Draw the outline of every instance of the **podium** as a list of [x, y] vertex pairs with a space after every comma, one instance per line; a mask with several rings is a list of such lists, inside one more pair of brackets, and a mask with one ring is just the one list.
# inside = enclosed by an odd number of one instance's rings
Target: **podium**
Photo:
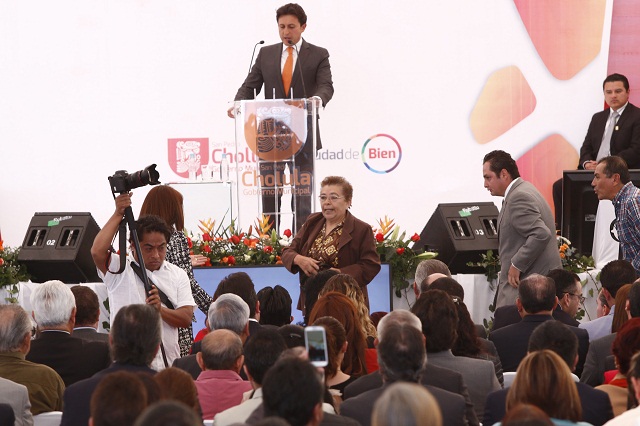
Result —
[[238, 185], [236, 204], [239, 224], [244, 230], [250, 225], [258, 225], [262, 215], [268, 216], [268, 223], [281, 234], [285, 229], [298, 230], [310, 213], [315, 211], [315, 156], [317, 140], [317, 127], [318, 101], [314, 99], [267, 99], [265, 100], [243, 100], [234, 102], [235, 124], [235, 152], [230, 156], [229, 163], [231, 172], [235, 171]]

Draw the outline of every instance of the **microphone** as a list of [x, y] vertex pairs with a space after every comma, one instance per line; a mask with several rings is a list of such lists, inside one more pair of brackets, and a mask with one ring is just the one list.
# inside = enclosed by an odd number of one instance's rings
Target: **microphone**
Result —
[[253, 64], [253, 61], [255, 54], [256, 49], [258, 45], [261, 45], [265, 43], [264, 40], [261, 40], [254, 45], [254, 46], [252, 55], [249, 67], [248, 75], [250, 73], [252, 64]]
[[304, 98], [306, 99], [307, 97], [306, 89], [302, 72], [302, 64], [299, 51], [298, 50], [297, 46], [293, 43], [291, 39], [288, 39], [288, 44], [293, 47], [296, 51], [297, 55], [298, 68], [301, 81], [302, 85]]

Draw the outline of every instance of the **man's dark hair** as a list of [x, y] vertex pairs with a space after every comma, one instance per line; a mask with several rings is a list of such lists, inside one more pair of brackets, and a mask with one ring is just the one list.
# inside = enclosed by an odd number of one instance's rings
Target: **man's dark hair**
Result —
[[276, 14], [276, 20], [278, 21], [282, 16], [289, 15], [294, 15], [298, 20], [301, 26], [306, 24], [307, 20], [307, 16], [302, 7], [297, 4], [293, 3], [288, 4], [284, 5], [277, 9]]
[[293, 426], [305, 426], [311, 420], [316, 406], [323, 401], [324, 386], [319, 377], [316, 369], [309, 361], [291, 357], [287, 357], [276, 362], [273, 367], [269, 369], [265, 375], [262, 386], [263, 392], [264, 416], [275, 416], [282, 417]]
[[250, 318], [255, 318], [257, 297], [254, 284], [249, 275], [244, 272], [238, 272], [230, 274], [221, 280], [213, 296], [214, 302], [220, 295], [228, 293], [236, 294], [245, 301], [249, 307], [249, 311]]
[[618, 156], [610, 156], [600, 159], [596, 164], [604, 164], [603, 172], [606, 177], [611, 178], [614, 174], [618, 174], [620, 177], [620, 181], [623, 185], [630, 182], [630, 175], [627, 164], [625, 160]]
[[257, 294], [257, 298], [260, 303], [260, 324], [270, 324], [278, 327], [291, 323], [292, 300], [288, 290], [277, 284], [274, 288], [268, 286], [260, 290]]
[[260, 328], [246, 343], [244, 347], [245, 363], [248, 372], [256, 383], [261, 385], [265, 374], [269, 368], [273, 366], [280, 356], [287, 348], [285, 341], [278, 331], [266, 328]]
[[421, 332], [411, 325], [407, 324], [392, 322], [385, 327], [384, 339], [380, 341], [377, 347], [378, 362], [383, 379], [386, 382], [404, 381], [418, 383], [425, 366], [427, 357], [425, 347], [423, 343], [423, 337]]
[[455, 279], [448, 277], [441, 277], [432, 282], [430, 286], [427, 289], [427, 291], [433, 289], [441, 290], [445, 292], [451, 296], [457, 296], [462, 302], [464, 299], [464, 289]]
[[530, 314], [535, 314], [544, 311], [550, 311], [554, 308], [556, 301], [556, 291], [553, 279], [537, 274], [533, 274], [520, 281], [518, 288], [519, 298], [525, 311]]
[[150, 406], [140, 415], [134, 426], [191, 426], [203, 423], [201, 419], [194, 410], [182, 402], [174, 400], [162, 400]]
[[149, 366], [153, 360], [155, 356], [161, 341], [161, 318], [159, 312], [148, 304], [133, 304], [122, 307], [117, 313], [110, 330], [111, 340], [111, 350], [114, 360], [120, 363], [141, 366]]
[[568, 366], [572, 372], [575, 365], [576, 356], [578, 352], [578, 339], [574, 333], [564, 324], [555, 320], [549, 320], [536, 327], [529, 339], [528, 347], [528, 351], [532, 352], [547, 349], [552, 351], [559, 355]]
[[457, 311], [451, 297], [443, 291], [439, 290], [429, 290], [420, 296], [411, 309], [411, 312], [415, 314], [420, 320], [422, 325], [422, 331], [426, 338], [426, 348], [427, 352], [438, 352], [451, 349], [457, 337], [457, 328], [458, 318]]
[[[152, 215], [147, 215], [139, 218], [136, 222], [137, 228], [137, 232], [140, 241], [144, 241], [144, 235], [148, 233], [157, 232], [163, 234], [167, 243], [169, 242], [172, 233], [172, 229], [169, 226], [163, 219], [158, 216]], [[129, 241], [132, 241], [131, 237]]]
[[144, 410], [147, 406], [147, 396], [145, 386], [141, 380], [135, 373], [123, 371], [119, 371], [107, 375], [102, 379], [94, 391], [90, 401], [90, 411], [94, 426], [132, 426], [135, 422], [137, 418]]
[[99, 319], [100, 312], [99, 307], [99, 300], [97, 294], [89, 287], [81, 285], [77, 285], [70, 288], [75, 298], [76, 305], [75, 327], [84, 326], [94, 325]]
[[615, 260], [606, 264], [602, 269], [600, 276], [600, 280], [603, 287], [610, 293], [614, 299], [618, 290], [624, 285], [633, 283], [637, 278], [637, 274], [631, 263], [625, 260]]
[[305, 324], [309, 324], [309, 316], [318, 298], [320, 292], [328, 280], [339, 273], [336, 270], [328, 269], [319, 272], [314, 276], [307, 279], [304, 283], [305, 300], [304, 315], [304, 320]]
[[302, 326], [295, 324], [288, 324], [278, 328], [278, 332], [284, 339], [287, 348], [301, 347], [305, 347], [304, 334], [304, 329]]
[[640, 317], [640, 282], [634, 282], [632, 285], [628, 295], [629, 307], [629, 312], [632, 318]]
[[577, 284], [580, 280], [579, 276], [573, 272], [571, 272], [561, 268], [549, 271], [546, 276], [554, 281], [556, 289], [556, 296], [560, 299], [567, 293], [574, 293], [577, 289]]
[[495, 150], [487, 154], [486, 154], [483, 160], [483, 164], [489, 161], [489, 169], [497, 175], [504, 169], [508, 172], [512, 179], [520, 178], [520, 174], [516, 163], [511, 156], [511, 155], [501, 150]]
[[603, 90], [606, 83], [619, 81], [622, 82], [624, 87], [626, 91], [628, 91], [630, 87], [629, 82], [626, 76], [625, 76], [621, 74], [615, 73], [606, 77], [604, 81], [603, 82]]

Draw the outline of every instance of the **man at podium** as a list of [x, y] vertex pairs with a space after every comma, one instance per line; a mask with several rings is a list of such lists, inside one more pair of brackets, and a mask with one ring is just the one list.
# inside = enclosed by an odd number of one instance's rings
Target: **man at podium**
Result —
[[[311, 44], [302, 39], [302, 34], [306, 28], [307, 16], [299, 4], [289, 3], [277, 9], [276, 15], [281, 43], [267, 46], [261, 49], [254, 65], [235, 97], [234, 101], [254, 99], [254, 95], [259, 93], [264, 84], [266, 99], [310, 98], [315, 99], [324, 106], [331, 100], [334, 92], [328, 50]], [[308, 131], [307, 142], [295, 158], [295, 165], [299, 175], [306, 173], [313, 175], [313, 162], [312, 133]], [[311, 191], [309, 195], [292, 197], [293, 208], [296, 214], [296, 229], [301, 226], [311, 212]], [[262, 195], [262, 210], [264, 214], [280, 212], [281, 194], [276, 195]], [[259, 165], [260, 176], [272, 175], [276, 172], [282, 173], [287, 162], [264, 162]], [[317, 149], [322, 148], [319, 133], [315, 135]], [[227, 112], [230, 117], [234, 118], [234, 107]], [[293, 175], [292, 164], [288, 163], [291, 175]]]

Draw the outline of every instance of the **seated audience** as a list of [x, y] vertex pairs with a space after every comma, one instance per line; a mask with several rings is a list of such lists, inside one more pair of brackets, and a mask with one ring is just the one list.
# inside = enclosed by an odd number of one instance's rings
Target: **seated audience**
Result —
[[608, 315], [610, 311], [610, 307], [608, 304], [606, 297], [605, 297], [602, 288], [598, 294], [597, 300], [596, 317], [599, 318]]
[[414, 278], [413, 289], [417, 299], [420, 294], [428, 290], [428, 286], [433, 281], [428, 281], [428, 278], [437, 273], [437, 278], [444, 277], [451, 277], [451, 273], [447, 265], [443, 262], [437, 259], [427, 259], [420, 262], [416, 268]]
[[486, 397], [490, 392], [501, 388], [496, 376], [493, 362], [461, 356], [454, 356], [451, 350], [455, 341], [458, 322], [457, 310], [451, 297], [446, 293], [440, 290], [429, 290], [420, 296], [412, 308], [412, 312], [421, 320], [423, 333], [426, 339], [426, 347], [429, 363], [456, 371], [461, 373], [468, 388], [477, 418], [482, 418]]
[[111, 326], [110, 337], [111, 352], [114, 360], [110, 367], [97, 373], [90, 378], [77, 382], [66, 389], [64, 393], [64, 407], [61, 426], [86, 425], [90, 416], [90, 402], [95, 389], [101, 380], [113, 373], [121, 371], [134, 372], [140, 372], [151, 375], [156, 373], [150, 366], [159, 350], [161, 341], [161, 316], [157, 309], [150, 305], [140, 304], [126, 305], [118, 311]]
[[529, 404], [518, 404], [511, 409], [503, 419], [501, 423], [502, 426], [553, 426], [553, 423], [547, 414], [536, 406]]
[[[255, 286], [249, 275], [244, 272], [237, 272], [228, 275], [220, 281], [213, 296], [214, 301], [224, 294], [234, 294], [240, 297], [249, 307], [249, 324], [248, 337], [260, 328], [259, 317], [260, 319], [260, 305], [255, 290]], [[192, 349], [192, 354], [198, 352]]]
[[260, 319], [259, 321], [261, 325], [273, 325], [277, 327], [289, 324], [294, 320], [291, 315], [292, 307], [292, 300], [288, 291], [280, 285], [277, 285], [273, 288], [269, 286], [265, 287], [258, 292], [257, 296], [260, 306]]
[[319, 318], [325, 316], [331, 316], [338, 320], [344, 327], [347, 334], [347, 340], [349, 343], [341, 367], [342, 371], [348, 375], [358, 377], [366, 374], [365, 354], [366, 346], [365, 334], [354, 303], [349, 298], [342, 294], [337, 292], [330, 292], [319, 298], [310, 314], [309, 319], [312, 323]]
[[291, 324], [287, 324], [289, 325], [282, 326], [278, 329], [278, 333], [284, 338], [287, 348], [301, 347], [305, 348], [304, 331], [304, 327], [299, 325]]
[[611, 333], [616, 333], [629, 319], [627, 301], [628, 303], [628, 296], [632, 286], [632, 284], [626, 284], [617, 291], [615, 298], [615, 306], [619, 307], [614, 313], [612, 323]]
[[590, 425], [580, 421], [582, 417], [582, 406], [575, 383], [565, 362], [555, 353], [549, 350], [533, 351], [524, 358], [518, 368], [516, 377], [507, 395], [506, 406], [507, 413], [518, 404], [530, 404], [539, 408], [549, 415], [554, 425]]
[[120, 371], [110, 374], [101, 381], [96, 388], [91, 398], [90, 411], [89, 426], [133, 426], [138, 417], [148, 405], [146, 388], [143, 382], [135, 373], [124, 371]]
[[[190, 374], [183, 370], [173, 367], [169, 367], [156, 374], [152, 379], [157, 383], [162, 400], [171, 400], [181, 402], [190, 407], [201, 419], [202, 413], [199, 402], [197, 390], [193, 379]], [[148, 405], [151, 405], [151, 400]]]
[[628, 374], [629, 384], [628, 388], [629, 392], [630, 409], [622, 413], [614, 418], [605, 425], [609, 426], [637, 426], [640, 418], [640, 405], [638, 405], [638, 401], [640, 401], [640, 352], [636, 352], [631, 359]]
[[4, 378], [25, 386], [28, 391], [32, 414], [36, 415], [46, 412], [62, 410], [63, 394], [65, 387], [63, 380], [53, 369], [45, 365], [35, 363], [24, 359], [31, 347], [32, 323], [25, 310], [19, 305], [0, 305], [0, 377]]
[[239, 373], [244, 361], [242, 340], [237, 334], [229, 330], [219, 329], [210, 332], [202, 341], [202, 351], [197, 354], [197, 361], [202, 371], [195, 382], [204, 420], [213, 419], [216, 414], [241, 403], [244, 392], [251, 390], [251, 384], [240, 377]]
[[46, 365], [54, 369], [68, 386], [80, 380], [88, 378], [109, 366], [111, 362], [108, 345], [100, 341], [88, 341], [71, 335], [74, 328], [76, 312], [75, 298], [70, 288], [60, 281], [48, 281], [35, 287], [31, 294], [30, 301], [33, 308], [33, 315], [37, 324], [39, 336], [31, 342], [31, 348], [26, 357], [27, 360]]
[[197, 416], [190, 407], [181, 402], [172, 400], [164, 400], [147, 407], [138, 418], [133, 426], [202, 426], [202, 419]]
[[427, 426], [441, 426], [443, 423], [439, 407], [436, 401], [430, 393], [422, 386], [412, 383], [394, 383], [388, 387], [382, 395], [376, 402], [372, 417], [372, 426], [387, 426], [404, 425]]
[[0, 424], [5, 424], [17, 426], [28, 426], [33, 425], [33, 420], [31, 410], [31, 404], [29, 400], [29, 395], [27, 387], [4, 378], [0, 377], [0, 401], [9, 406], [13, 413], [13, 421], [10, 423], [6, 423], [0, 422]]
[[98, 296], [92, 289], [87, 286], [81, 285], [70, 287], [75, 299], [76, 307], [75, 325], [72, 333], [73, 337], [79, 338], [92, 341], [100, 341], [108, 344], [109, 336], [107, 333], [101, 333], [97, 332], [100, 315], [100, 308]]

